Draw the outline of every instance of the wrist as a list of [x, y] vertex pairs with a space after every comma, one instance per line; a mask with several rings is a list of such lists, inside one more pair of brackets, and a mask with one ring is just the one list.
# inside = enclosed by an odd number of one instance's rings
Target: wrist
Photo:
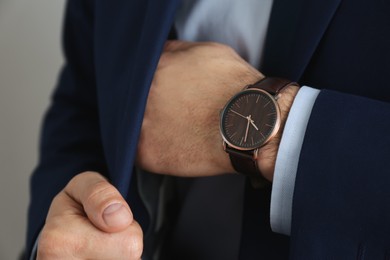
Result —
[[250, 177], [255, 181], [262, 173], [270, 182], [272, 179], [272, 175], [281, 134], [280, 128], [284, 126], [288, 112], [291, 106], [299, 87], [291, 87], [297, 84], [284, 79], [271, 77], [269, 78], [263, 78], [249, 85], [244, 89], [233, 95], [226, 104], [221, 112], [220, 125], [220, 130], [224, 143], [225, 157], [229, 167]]
[[262, 147], [258, 150], [257, 164], [260, 171], [266, 179], [272, 182], [274, 173], [275, 165], [277, 154], [279, 147], [280, 142], [284, 129], [285, 124], [290, 110], [296, 96], [299, 90], [299, 87], [294, 85], [289, 85], [280, 92], [277, 97], [277, 102], [279, 106], [281, 114], [281, 122], [280, 127], [276, 135], [267, 143]]

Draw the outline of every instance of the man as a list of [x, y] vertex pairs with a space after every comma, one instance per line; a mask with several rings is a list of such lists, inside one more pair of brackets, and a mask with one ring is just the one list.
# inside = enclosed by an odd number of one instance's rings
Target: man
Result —
[[[386, 74], [390, 66], [388, 4], [382, 1], [274, 1], [265, 46], [261, 73], [248, 64], [229, 47], [213, 43], [166, 42], [179, 3], [172, 1], [165, 3], [150, 0], [109, 3], [102, 1], [69, 1], [65, 25], [65, 49], [67, 61], [44, 126], [40, 164], [32, 178], [32, 203], [30, 208], [28, 246], [30, 251], [39, 233], [38, 258], [138, 259], [142, 252], [142, 231], [145, 232], [145, 249], [171, 258], [200, 259], [222, 257], [224, 249], [231, 253], [231, 259], [286, 259], [288, 254], [291, 259], [351, 258], [379, 259], [388, 257], [389, 217], [388, 199], [390, 139], [390, 120], [389, 91]], [[292, 115], [302, 114], [296, 104], [303, 96], [293, 84], [284, 84], [277, 101], [281, 111], [281, 127], [276, 136], [260, 148], [255, 163], [264, 178], [271, 182], [281, 168], [295, 169], [291, 197], [281, 199], [294, 204], [283, 206], [274, 226], [277, 232], [291, 233], [291, 239], [271, 232], [268, 218], [270, 187], [253, 188], [249, 178], [230, 176], [224, 182], [240, 182], [245, 189], [244, 200], [230, 198], [227, 204], [241, 202], [241, 222], [238, 229], [223, 235], [236, 238], [225, 243], [207, 240], [216, 232], [202, 233], [203, 244], [196, 239], [185, 241], [194, 219], [185, 215], [202, 208], [192, 197], [196, 193], [197, 180], [187, 185], [186, 180], [152, 177], [145, 173], [132, 174], [135, 157], [139, 168], [161, 174], [179, 176], [208, 176], [240, 171], [241, 164], [224, 152], [220, 144], [226, 136], [219, 136], [219, 112], [231, 98], [245, 86], [258, 86], [264, 79], [264, 75], [287, 78], [312, 87], [339, 90], [350, 94], [323, 90], [315, 98], [307, 120], [295, 126], [288, 126]], [[283, 140], [301, 125], [304, 138], [296, 151], [287, 150], [291, 145], [283, 146]], [[245, 113], [243, 143], [250, 132], [258, 128], [258, 121]], [[198, 255], [189, 244], [194, 242], [211, 247]], [[197, 217], [217, 214], [209, 207], [204, 207]], [[150, 187], [158, 187], [157, 199], [145, 198], [145, 194], [153, 194]], [[217, 224], [225, 225], [223, 232], [233, 227], [222, 216]], [[176, 201], [167, 194], [173, 184], [175, 195], [185, 195]], [[158, 213], [159, 206], [173, 202], [173, 209], [162, 207], [166, 214]], [[281, 154], [287, 154], [287, 165], [277, 163]], [[278, 194], [273, 187], [272, 196], [283, 196], [284, 188]], [[186, 246], [193, 256], [179, 251]], [[210, 180], [217, 183], [223, 177]], [[293, 157], [299, 160], [294, 167]], [[113, 186], [103, 176], [109, 179]]]

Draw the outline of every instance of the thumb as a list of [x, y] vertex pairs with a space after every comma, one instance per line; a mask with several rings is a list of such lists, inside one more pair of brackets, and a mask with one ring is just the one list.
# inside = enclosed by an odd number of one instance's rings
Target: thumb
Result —
[[84, 172], [74, 177], [65, 188], [65, 193], [82, 206], [88, 218], [95, 226], [101, 230], [109, 233], [122, 231], [130, 225], [133, 221], [133, 215], [128, 205], [117, 189], [113, 186], [101, 175], [95, 172]]

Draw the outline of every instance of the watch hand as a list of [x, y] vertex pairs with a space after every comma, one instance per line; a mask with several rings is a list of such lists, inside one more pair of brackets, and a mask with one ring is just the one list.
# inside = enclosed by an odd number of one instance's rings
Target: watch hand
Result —
[[254, 128], [258, 131], [259, 130], [257, 126], [254, 124], [254, 120], [251, 120], [250, 122]]
[[241, 117], [246, 118], [244, 119], [248, 119], [248, 118], [237, 112], [232, 109], [229, 110], [236, 114], [240, 116]]
[[249, 128], [250, 118], [249, 116], [247, 119], [248, 120], [247, 123], [246, 131], [245, 135], [244, 142], [246, 142]]

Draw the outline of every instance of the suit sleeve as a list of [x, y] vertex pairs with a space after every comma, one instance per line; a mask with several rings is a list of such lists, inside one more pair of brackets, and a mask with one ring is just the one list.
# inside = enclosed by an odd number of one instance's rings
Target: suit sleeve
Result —
[[386, 259], [390, 256], [389, 252], [390, 230], [390, 104], [388, 103], [327, 90], [322, 90], [318, 96], [314, 105], [307, 127], [298, 165], [293, 202], [291, 238], [291, 259]]
[[52, 199], [68, 182], [74, 175], [87, 170], [94, 170], [103, 174], [107, 173], [100, 137], [96, 87], [94, 82], [93, 51], [93, 1], [71, 0], [67, 3], [64, 27], [63, 47], [66, 61], [60, 76], [58, 85], [53, 94], [51, 104], [43, 122], [40, 145], [40, 156], [38, 165], [34, 172], [30, 181], [30, 203], [28, 215], [28, 231], [26, 245], [27, 255], [31, 252], [34, 243], [44, 223]]

